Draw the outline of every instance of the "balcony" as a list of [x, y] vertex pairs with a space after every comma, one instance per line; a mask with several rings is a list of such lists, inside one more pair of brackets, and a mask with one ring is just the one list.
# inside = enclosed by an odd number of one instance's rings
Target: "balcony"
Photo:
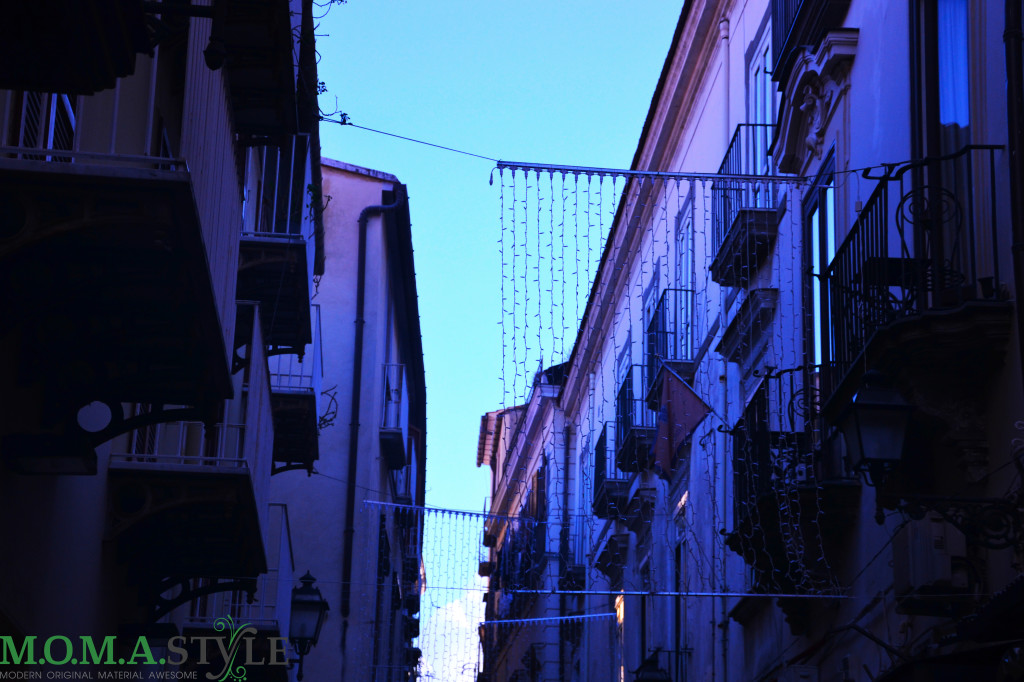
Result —
[[[234, 590], [216, 593], [193, 600], [182, 627], [185, 637], [217, 636], [217, 621], [229, 616], [236, 626], [246, 624], [256, 628], [257, 634], [252, 639], [252, 660], [271, 660], [269, 636], [287, 638], [291, 611], [291, 591], [295, 583], [292, 546], [286, 504], [271, 503], [268, 508], [268, 571], [256, 579], [256, 588], [251, 600], [244, 591]], [[247, 679], [253, 682], [285, 682], [289, 679], [287, 666], [249, 666]], [[189, 659], [195, 664], [199, 651], [190, 651]], [[186, 663], [181, 672], [193, 669]]]
[[[738, 425], [732, 432], [733, 504], [733, 528], [724, 538], [727, 546], [742, 557], [752, 571], [751, 593], [775, 592], [808, 594], [826, 591], [835, 585], [826, 557], [858, 514], [860, 489], [856, 479], [844, 478], [820, 438], [817, 392], [813, 375], [801, 367], [768, 372], [750, 400]], [[795, 632], [801, 628], [802, 610], [780, 602]]]
[[546, 572], [547, 556], [546, 550], [547, 523], [523, 517], [509, 519], [502, 544], [496, 553], [496, 568], [490, 579], [492, 587], [500, 584], [500, 591], [495, 614], [499, 619], [518, 618], [526, 617], [537, 596], [535, 590], [543, 589], [543, 579]]
[[927, 160], [889, 169], [870, 196], [823, 276], [820, 346], [828, 364], [821, 373], [825, 416], [832, 420], [858, 389], [864, 371], [875, 368], [900, 383], [914, 384], [918, 399], [940, 405], [947, 400], [976, 402], [979, 410], [985, 401], [967, 398], [983, 390], [1002, 363], [1011, 328], [1012, 310], [1000, 261], [1010, 248], [1005, 211], [1005, 177], [996, 166], [997, 147], [972, 146], [944, 159]]
[[379, 432], [381, 455], [387, 467], [392, 470], [403, 469], [408, 463], [406, 444], [408, 440], [408, 420], [409, 410], [407, 394], [404, 390], [405, 380], [405, 366], [401, 364], [384, 364], [383, 369], [384, 381], [382, 414]]
[[311, 322], [310, 303], [315, 240], [305, 238], [313, 232], [306, 207], [308, 202], [307, 189], [311, 181], [308, 136], [294, 135], [281, 147], [267, 146], [258, 149], [261, 174], [255, 205], [254, 231], [241, 233], [238, 278], [238, 295], [239, 299], [259, 301], [261, 305], [261, 316], [267, 343], [272, 346], [292, 349], [299, 348], [311, 342]]
[[558, 585], [560, 590], [583, 590], [586, 586], [587, 549], [590, 531], [590, 520], [587, 515], [577, 514], [572, 516], [569, 527], [563, 527], [561, 532], [566, 541], [560, 543], [560, 556], [566, 557], [559, 576]]
[[[170, 422], [141, 427], [114, 441], [109, 462], [109, 521], [119, 560], [132, 564], [141, 574], [154, 576], [253, 577], [265, 571], [266, 493], [269, 482], [271, 445], [273, 437], [265, 358], [258, 324], [254, 324], [245, 371], [236, 374], [239, 398], [226, 402], [223, 422], [209, 428], [198, 422]], [[145, 413], [150, 406], [138, 405], [135, 412]]]
[[297, 66], [293, 60], [295, 36], [298, 32], [298, 25], [293, 29], [288, 0], [224, 0], [220, 5], [220, 12], [215, 14], [211, 45], [218, 39], [224, 50], [223, 62], [235, 127], [240, 135], [252, 138], [270, 138], [296, 133], [296, 104]]
[[660, 391], [666, 366], [684, 378], [692, 377], [694, 368], [693, 364], [696, 353], [694, 337], [694, 291], [686, 289], [666, 289], [661, 296], [648, 325], [646, 339], [647, 349], [646, 384], [645, 389], [647, 406], [656, 410], [660, 401]]
[[110, 456], [111, 506], [119, 558], [123, 561], [142, 561], [153, 570], [169, 574], [238, 576], [257, 574], [266, 569], [250, 463], [244, 456], [245, 424], [217, 424], [207, 436], [199, 422], [177, 422], [154, 426], [152, 435], [146, 434], [153, 445], [149, 452], [116, 453]]
[[720, 341], [716, 348], [728, 361], [739, 364], [748, 373], [762, 355], [767, 343], [778, 300], [778, 289], [754, 289], [749, 291], [723, 333]]
[[816, 50], [821, 41], [829, 31], [841, 27], [850, 4], [850, 0], [772, 0], [771, 10], [772, 30], [773, 80], [784, 84], [787, 80], [794, 63], [803, 49]]
[[313, 462], [319, 459], [318, 437], [319, 433], [319, 401], [322, 377], [322, 355], [320, 331], [320, 308], [315, 304], [312, 308], [313, 335], [311, 349], [301, 356], [290, 354], [275, 355], [268, 358], [270, 373], [271, 404], [273, 409], [274, 438], [273, 461], [280, 465], [274, 468], [274, 473], [300, 468], [312, 472]]
[[268, 506], [268, 570], [257, 579], [255, 592], [251, 601], [244, 593], [230, 592], [217, 595], [192, 605], [184, 623], [184, 630], [209, 630], [213, 628], [217, 619], [229, 615], [238, 623], [247, 623], [257, 628], [261, 634], [287, 637], [291, 606], [291, 590], [295, 583], [290, 532], [286, 504], [273, 503]]
[[617, 519], [625, 513], [626, 505], [626, 496], [629, 486], [629, 475], [619, 470], [615, 465], [615, 423], [607, 421], [596, 443], [594, 451], [594, 493], [593, 510], [596, 517], [604, 519]]
[[621, 584], [623, 575], [627, 562], [630, 544], [631, 534], [623, 531], [618, 523], [608, 523], [603, 529], [595, 544], [594, 559], [594, 566], [597, 570], [606, 575], [612, 584]]
[[[187, 406], [196, 412], [192, 419], [215, 421], [220, 401], [232, 395], [227, 346], [235, 316], [235, 258], [241, 214], [241, 194], [232, 155], [233, 140], [223, 98], [183, 99], [183, 88], [166, 78], [153, 79], [155, 67], [134, 76], [122, 87], [88, 98], [36, 92], [0, 91], [5, 147], [0, 147], [0, 313], [6, 322], [0, 340], [24, 369], [2, 388], [11, 408], [0, 419], [6, 457], [32, 471], [51, 470], [38, 460], [81, 459], [78, 472], [93, 473], [94, 447], [112, 436], [106, 432], [83, 436], [77, 421], [78, 409], [93, 401]], [[183, 50], [162, 50], [159, 61], [172, 71], [186, 59]], [[180, 122], [174, 131], [167, 128], [165, 117]], [[194, 74], [201, 81], [209, 72], [205, 69]], [[70, 465], [53, 473], [71, 473]]]
[[618, 469], [627, 473], [642, 471], [650, 467], [651, 451], [655, 436], [657, 424], [657, 413], [649, 408], [644, 399], [645, 365], [633, 365], [629, 369], [618, 391], [616, 399], [616, 412], [615, 433], [618, 441], [615, 458]]
[[114, 87], [116, 79], [134, 73], [136, 53], [149, 52], [151, 47], [141, 0], [58, 0], [46, 3], [21, 2], [9, 3], [4, 9], [4, 19], [0, 27], [0, 63], [6, 66], [0, 70], [0, 89], [87, 94]]
[[[54, 439], [54, 418], [74, 432], [77, 409], [100, 396], [112, 401], [213, 407], [232, 392], [225, 339], [190, 172], [184, 161], [140, 156], [97, 154], [73, 150], [75, 139], [90, 138], [89, 130], [76, 130], [74, 107], [67, 97], [26, 93], [21, 100], [24, 119], [17, 139], [26, 146], [0, 148], [0, 212], [4, 215], [0, 248], [0, 313], [6, 322], [0, 338], [17, 351], [23, 376], [5, 388], [9, 401], [27, 406], [21, 414], [9, 410], [5, 432], [14, 438], [3, 449], [11, 456], [46, 454]], [[44, 417], [26, 412], [39, 402], [34, 387], [61, 395]], [[48, 110], [56, 118], [49, 130], [30, 129], [28, 120]], [[92, 446], [82, 443], [83, 457], [92, 458]]]
[[716, 180], [712, 188], [712, 245], [715, 256], [710, 268], [712, 280], [724, 286], [745, 287], [770, 255], [777, 234], [779, 193], [775, 184], [769, 181], [758, 181], [756, 177], [769, 175], [770, 163], [769, 151], [775, 126], [767, 124], [741, 124], [737, 127], [718, 173], [727, 176], [747, 176], [742, 178], [725, 178]]

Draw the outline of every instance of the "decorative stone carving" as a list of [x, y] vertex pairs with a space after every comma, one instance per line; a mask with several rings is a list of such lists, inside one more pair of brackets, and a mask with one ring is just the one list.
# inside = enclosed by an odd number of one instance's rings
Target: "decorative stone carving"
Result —
[[816, 54], [806, 50], [798, 57], [784, 88], [783, 108], [780, 116], [779, 135], [773, 151], [778, 168], [784, 172], [799, 173], [810, 158], [821, 158], [825, 134], [843, 96], [849, 88], [847, 77], [855, 53], [858, 37], [858, 31], [845, 29], [828, 33]]

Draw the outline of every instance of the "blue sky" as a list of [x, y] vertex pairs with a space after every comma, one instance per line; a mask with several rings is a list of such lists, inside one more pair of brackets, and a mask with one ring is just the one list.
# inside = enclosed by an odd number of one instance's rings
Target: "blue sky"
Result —
[[[607, 1], [492, 2], [456, 0], [351, 0], [331, 8], [318, 27], [319, 73], [328, 90], [320, 99], [323, 111], [342, 110], [356, 124], [504, 160], [616, 167], [629, 167], [680, 10], [679, 3]], [[474, 467], [480, 414], [500, 406], [502, 357], [498, 182], [488, 183], [494, 163], [354, 128], [323, 123], [321, 129], [323, 156], [395, 174], [409, 189], [428, 396], [427, 505], [481, 511], [488, 493], [488, 470]]]

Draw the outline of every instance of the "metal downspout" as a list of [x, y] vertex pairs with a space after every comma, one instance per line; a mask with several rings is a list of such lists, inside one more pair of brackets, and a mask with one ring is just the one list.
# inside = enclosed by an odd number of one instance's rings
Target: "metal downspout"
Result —
[[368, 220], [373, 215], [379, 216], [398, 207], [402, 203], [400, 199], [391, 204], [369, 206], [363, 209], [358, 218], [359, 231], [358, 241], [357, 290], [352, 386], [345, 510], [345, 525], [343, 533], [343, 558], [340, 611], [343, 619], [341, 649], [345, 650], [351, 600], [352, 556], [354, 540], [354, 513], [358, 467], [358, 448], [360, 400], [362, 377], [362, 359], [365, 322], [364, 318], [366, 289], [365, 280]]
[[[571, 527], [570, 522], [569, 505], [570, 450], [571, 430], [567, 425], [564, 429], [563, 458], [563, 478], [562, 531], [559, 552], [560, 576], [566, 575], [568, 568], [572, 563], [569, 556]], [[566, 637], [562, 635], [559, 639], [559, 682], [566, 682]], [[559, 588], [559, 616], [566, 617], [566, 594]], [[576, 539], [577, 543], [581, 541], [580, 537]], [[559, 627], [564, 628], [565, 624]]]
[[[728, 620], [726, 614], [726, 598], [721, 599], [721, 617], [715, 614], [715, 606], [711, 605], [712, 625], [712, 682], [718, 679], [727, 680], [727, 668], [726, 664]], [[730, 51], [730, 26], [728, 18], [723, 16], [719, 23], [719, 35], [723, 51], [724, 103], [724, 117], [725, 150], [729, 149], [731, 142], [730, 109], [730, 75], [731, 70]], [[724, 434], [720, 434], [716, 444], [716, 455], [714, 465], [713, 485], [720, 486], [721, 490], [713, 503], [713, 512], [717, 517], [721, 505], [721, 519], [724, 526], [727, 489], [725, 479], [726, 474], [724, 458], [725, 442]], [[724, 547], [718, 547], [718, 542], [712, 542], [712, 561], [718, 561], [722, 573], [720, 577], [722, 587], [726, 585], [726, 563]], [[722, 402], [721, 408], [724, 415], [728, 400], [726, 376], [728, 369], [723, 370], [720, 398]], [[726, 310], [724, 288], [720, 288], [720, 314], [724, 314]], [[722, 660], [722, 669], [719, 674], [715, 659], [716, 653], [720, 653]], [[717, 630], [721, 630], [721, 640], [716, 648], [715, 636]], [[720, 455], [723, 461], [719, 470], [718, 460]]]

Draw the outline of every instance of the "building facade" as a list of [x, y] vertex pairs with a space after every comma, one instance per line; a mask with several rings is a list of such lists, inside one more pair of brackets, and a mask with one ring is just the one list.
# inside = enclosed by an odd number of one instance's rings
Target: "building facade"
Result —
[[557, 403], [563, 367], [556, 366], [537, 373], [527, 402], [522, 406], [490, 413], [482, 419], [477, 465], [489, 464], [492, 471], [491, 505], [483, 541], [488, 556], [479, 565], [479, 575], [488, 578], [489, 589], [485, 597], [485, 624], [481, 632], [485, 673], [493, 679], [517, 679], [516, 675], [530, 679], [556, 679], [564, 673], [566, 647], [562, 638], [568, 631], [562, 617], [566, 610], [565, 597], [552, 595], [552, 591], [571, 586], [562, 577], [567, 572], [563, 559], [569, 536], [565, 478], [558, 475], [559, 467], [569, 464], [563, 417]]
[[[484, 646], [483, 674], [490, 679], [549, 679], [546, 666], [562, 662], [562, 680], [870, 680], [1020, 679], [1020, 625], [1010, 616], [1020, 600], [1020, 468], [1021, 358], [1015, 301], [1022, 275], [1011, 249], [1021, 231], [1018, 200], [1021, 116], [1020, 5], [951, 0], [891, 4], [872, 0], [734, 3], [713, 1], [685, 3], [634, 158], [620, 201], [560, 388], [548, 390], [549, 412], [524, 407], [514, 431], [548, 433], [530, 446], [564, 441], [568, 464], [548, 454], [548, 488], [569, 490], [561, 522], [582, 527], [580, 552], [561, 546], [562, 583], [571, 584], [580, 557], [584, 589], [552, 588], [543, 604], [562, 600], [558, 616], [586, 615], [562, 649], [539, 647], [539, 666], [502, 666], [502, 653]], [[513, 495], [538, 458], [495, 473], [495, 501]], [[559, 168], [524, 167], [542, 186]], [[492, 576], [488, 607], [507, 583]], [[600, 178], [600, 168], [562, 171]], [[519, 616], [489, 610], [489, 621]]]
[[412, 645], [419, 632], [423, 522], [421, 510], [425, 492], [425, 387], [407, 189], [392, 175], [324, 158], [323, 165], [325, 273], [314, 286], [321, 333], [324, 339], [319, 458], [313, 478], [276, 476], [272, 488], [275, 496], [288, 501], [297, 540], [310, 550], [310, 567], [331, 607], [316, 654], [309, 665], [311, 679], [404, 681], [418, 662], [419, 650]]
[[[55, 7], [19, 6], [3, 29], [4, 63], [0, 73], [0, 203], [5, 217], [0, 247], [0, 343], [5, 355], [0, 376], [0, 498], [0, 667], [104, 671], [124, 660], [137, 671], [247, 674], [247, 679], [407, 679], [415, 664], [422, 519], [389, 507], [386, 522], [368, 521], [362, 490], [394, 505], [423, 505], [425, 419], [423, 370], [406, 191], [393, 177], [329, 161], [321, 167], [313, 1], [215, 2], [208, 3], [62, 2]], [[311, 573], [329, 610], [317, 647], [300, 653], [291, 605], [304, 573]], [[241, 635], [242, 649], [215, 649], [211, 641]], [[91, 638], [98, 651], [78, 651], [79, 638]], [[229, 654], [248, 671], [229, 667]]]
[[[311, 341], [311, 282], [322, 268], [322, 224], [312, 206], [320, 185], [312, 3], [267, 2], [257, 6], [148, 6], [125, 2], [98, 12], [67, 2], [59, 21], [28, 8], [8, 46], [27, 51], [3, 69], [3, 202], [8, 219], [3, 250], [4, 345], [2, 455], [4, 571], [0, 627], [9, 638], [118, 636], [118, 659], [136, 636], [146, 636], [162, 661], [170, 638], [214, 634], [218, 618], [249, 620], [263, 637], [287, 637], [295, 563], [286, 504], [270, 499], [270, 478], [286, 450], [310, 458], [302, 427], [316, 427], [315, 411], [292, 432], [281, 422], [281, 358], [303, 353]], [[288, 665], [253, 669], [253, 678], [288, 679]], [[21, 68], [27, 54], [46, 51], [32, 67]], [[66, 39], [75, 50], [54, 49], [50, 39]], [[94, 20], [97, 30], [84, 36], [82, 26]]]

